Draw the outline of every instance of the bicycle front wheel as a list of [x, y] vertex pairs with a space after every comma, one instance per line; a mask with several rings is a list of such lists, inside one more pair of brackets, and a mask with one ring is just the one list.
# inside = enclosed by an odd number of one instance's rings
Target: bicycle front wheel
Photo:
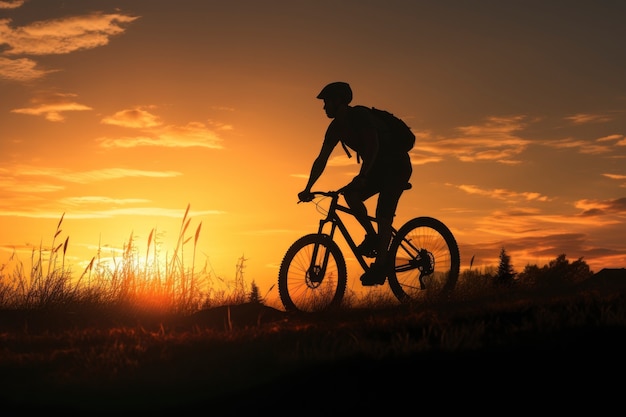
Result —
[[345, 259], [339, 247], [327, 234], [311, 234], [302, 237], [292, 244], [285, 254], [280, 267], [278, 279], [278, 289], [280, 298], [287, 311], [312, 312], [319, 312], [338, 307], [341, 303], [347, 286], [347, 272]]
[[399, 229], [391, 244], [389, 255], [394, 264], [389, 274], [389, 284], [394, 295], [402, 302], [408, 302], [423, 299], [427, 297], [445, 295], [449, 294], [454, 288], [458, 279], [460, 267], [460, 255], [458, 245], [454, 236], [447, 226], [439, 220], [429, 217], [419, 217], [410, 220]]

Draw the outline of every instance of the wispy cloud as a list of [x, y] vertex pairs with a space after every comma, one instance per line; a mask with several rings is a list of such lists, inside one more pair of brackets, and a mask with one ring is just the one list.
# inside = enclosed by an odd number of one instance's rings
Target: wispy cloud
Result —
[[214, 149], [223, 149], [222, 139], [212, 130], [202, 123], [198, 122], [192, 122], [184, 126], [167, 126], [147, 130], [148, 135], [120, 137], [115, 138], [103, 137], [97, 139], [101, 147], [106, 148], [131, 148], [145, 146], [176, 148], [200, 147]]
[[599, 138], [596, 140], [599, 142], [615, 141], [619, 143], [619, 141], [624, 139], [624, 135], [618, 134], [612, 134], [614, 135], [610, 135]]
[[598, 216], [611, 214], [626, 215], [626, 197], [609, 200], [598, 200], [586, 199], [580, 200], [575, 203], [576, 207], [583, 210], [580, 216]]
[[71, 205], [98, 204], [104, 204], [109, 206], [122, 205], [134, 204], [143, 203], [147, 203], [151, 200], [135, 198], [120, 199], [103, 196], [76, 196], [74, 197], [69, 197], [60, 199], [59, 202], [65, 204]]
[[522, 138], [514, 133], [526, 128], [525, 116], [512, 116], [510, 117], [489, 117], [483, 124], [463, 126], [455, 129], [461, 133], [458, 137], [447, 138], [435, 137], [427, 132], [416, 132], [417, 139], [414, 154], [423, 156], [430, 155], [442, 157], [448, 156], [453, 157], [465, 162], [490, 161], [506, 164], [517, 164], [521, 162], [515, 158], [525, 150], [530, 141]]
[[[583, 233], [548, 233], [540, 235], [509, 236], [504, 240], [498, 240], [469, 244], [464, 247], [467, 252], [476, 256], [476, 265], [496, 265], [500, 260], [493, 254], [498, 254], [501, 248], [505, 248], [511, 259], [516, 271], [521, 272], [528, 265], [544, 266], [550, 261], [556, 258], [557, 254], [564, 254], [570, 259], [575, 259], [582, 256], [588, 262], [599, 255], [605, 257], [615, 253], [600, 246], [594, 245], [589, 236]], [[520, 259], [533, 260], [520, 264]], [[620, 260], [624, 259], [623, 255], [618, 255]], [[572, 258], [571, 254], [578, 254]]]
[[12, 9], [21, 7], [25, 2], [25, 0], [6, 0], [4, 1], [0, 1], [0, 9]]
[[43, 115], [46, 120], [54, 122], [64, 121], [65, 119], [62, 113], [72, 111], [82, 111], [93, 110], [89, 106], [78, 103], [72, 100], [77, 95], [68, 93], [51, 93], [41, 93], [35, 98], [31, 99], [32, 107], [14, 109], [10, 111], [14, 113], [39, 116]]
[[105, 124], [113, 125], [131, 128], [148, 128], [158, 126], [162, 124], [159, 117], [140, 107], [131, 109], [121, 110], [110, 116], [105, 117], [100, 121]]
[[626, 179], [626, 175], [614, 174], [612, 174], [606, 173], [602, 175], [604, 176], [613, 179]]
[[[182, 214], [180, 209], [173, 209], [157, 207], [134, 207], [130, 208], [123, 208], [104, 210], [90, 210], [65, 212], [64, 219], [100, 219], [111, 218], [119, 216], [149, 216], [175, 218], [180, 218]], [[44, 210], [30, 211], [5, 210], [0, 212], [0, 217], [17, 217], [40, 218], [48, 218], [57, 219], [61, 216], [58, 211], [46, 211]], [[195, 217], [209, 215], [221, 215], [226, 213], [218, 210], [200, 210], [191, 212], [187, 215]]]
[[612, 121], [612, 117], [604, 114], [598, 114], [580, 113], [565, 117], [565, 120], [571, 121], [575, 124], [598, 123], [607, 122]]
[[45, 182], [30, 181], [22, 179], [18, 180], [18, 176], [0, 176], [0, 190], [8, 190], [14, 193], [44, 193], [60, 191], [66, 188], [62, 185], [52, 184]]
[[31, 59], [27, 58], [11, 59], [0, 56], [0, 77], [10, 81], [25, 82], [41, 78], [50, 73], [58, 71], [59, 70], [45, 70], [37, 68], [37, 62]]
[[215, 130], [232, 130], [232, 126], [224, 124], [218, 124], [210, 122], [218, 128], [214, 129], [201, 122], [191, 122], [183, 126], [169, 125], [163, 125], [159, 117], [148, 110], [154, 106], [142, 106], [136, 108], [121, 110], [110, 116], [103, 117], [101, 123], [140, 130], [143, 134], [135, 136], [115, 137], [103, 137], [96, 139], [102, 148], [130, 148], [146, 146], [172, 148], [179, 148], [200, 147], [214, 149], [223, 149], [222, 140]]
[[[134, 21], [140, 17], [116, 13], [107, 14], [98, 12], [86, 15], [69, 17], [33, 22], [23, 26], [17, 27], [11, 25], [12, 19], [0, 19], [0, 37], [3, 47], [0, 59], [0, 78], [13, 81], [30, 81], [43, 77], [52, 70], [36, 69], [37, 63], [24, 57], [14, 59], [11, 57], [66, 54], [81, 50], [91, 49], [107, 45], [112, 37], [122, 34], [126, 30], [125, 25]], [[15, 8], [21, 6], [22, 2], [5, 2], [0, 2], [0, 8], [6, 9]]]
[[551, 200], [546, 196], [536, 192], [519, 192], [503, 189], [484, 189], [474, 185], [466, 185], [462, 184], [455, 187], [469, 194], [484, 196], [500, 200], [504, 200], [512, 203], [520, 201], [533, 201], [546, 202]]
[[293, 230], [289, 229], [260, 229], [258, 230], [247, 230], [242, 232], [241, 235], [262, 236], [270, 236], [284, 234], [288, 234], [293, 233]]
[[587, 140], [565, 138], [563, 139], [545, 141], [542, 143], [546, 146], [557, 149], [572, 149], [583, 154], [602, 154], [611, 152], [612, 148], [610, 145], [600, 144], [601, 141], [591, 142]]
[[21, 27], [10, 27], [11, 19], [0, 19], [0, 34], [5, 45], [4, 55], [40, 55], [65, 54], [80, 50], [91, 49], [109, 44], [111, 36], [119, 35], [126, 30], [121, 25], [130, 23], [139, 18], [117, 13], [109, 14], [97, 12], [88, 15], [68, 17], [34, 22]]
[[[92, 182], [134, 177], [166, 178], [179, 176], [183, 174], [176, 171], [150, 171], [122, 168], [107, 168], [96, 170], [76, 172], [64, 168], [46, 167], [37, 167], [25, 165], [20, 165], [10, 168], [0, 168], [0, 188], [8, 188], [14, 192], [30, 192], [34, 191], [33, 185], [25, 185], [24, 189], [21, 188], [24, 183], [23, 177], [30, 177], [51, 178], [57, 181], [62, 182], [79, 183], [84, 184]], [[19, 181], [15, 180], [19, 177]]]

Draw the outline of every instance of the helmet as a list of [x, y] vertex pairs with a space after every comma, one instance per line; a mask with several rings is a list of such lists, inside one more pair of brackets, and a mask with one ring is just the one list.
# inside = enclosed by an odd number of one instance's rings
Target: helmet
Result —
[[325, 86], [317, 96], [318, 99], [337, 98], [341, 99], [347, 103], [351, 102], [353, 97], [351, 88], [349, 84], [344, 82], [334, 82]]

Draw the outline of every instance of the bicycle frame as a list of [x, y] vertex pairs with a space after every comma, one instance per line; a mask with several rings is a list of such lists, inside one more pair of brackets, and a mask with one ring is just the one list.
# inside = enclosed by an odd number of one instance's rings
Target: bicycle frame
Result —
[[[338, 191], [336, 192], [314, 192], [314, 194], [322, 195], [331, 198], [331, 202], [325, 218], [319, 220], [318, 234], [327, 234], [331, 240], [334, 240], [335, 230], [339, 230], [358, 262], [364, 270], [370, 269], [364, 256], [360, 255], [357, 251], [357, 245], [350, 233], [345, 223], [338, 213], [341, 212], [356, 218], [352, 210], [348, 207], [339, 203], [339, 196], [342, 194]], [[391, 238], [393, 241], [398, 231], [392, 227], [392, 233]], [[375, 217], [368, 215], [368, 219], [373, 223], [377, 222]], [[315, 247], [312, 260], [316, 259], [318, 247]], [[326, 227], [330, 222], [330, 232], [324, 233]], [[327, 259], [324, 259], [324, 266], [327, 262]], [[326, 257], [329, 256], [327, 252]]]
[[[340, 247], [335, 239], [336, 233], [340, 234], [363, 270], [369, 271], [367, 256], [361, 254], [350, 232], [354, 226], [347, 224], [348, 216], [356, 219], [354, 212], [346, 203], [340, 204], [339, 198], [343, 190], [310, 192], [313, 196], [330, 198], [329, 206], [322, 211], [318, 199], [315, 203], [322, 215], [316, 232], [307, 234], [299, 238], [287, 249], [280, 266], [278, 280], [278, 292], [286, 310], [308, 312], [321, 311], [340, 306], [345, 293], [348, 278], [345, 252], [349, 249]], [[429, 296], [446, 295], [455, 287], [459, 272], [460, 257], [457, 243], [452, 233], [445, 224], [433, 217], [421, 216], [410, 219], [400, 227], [393, 227], [387, 252], [386, 273], [385, 279], [394, 295], [402, 302], [415, 301], [422, 298], [425, 290]], [[367, 219], [374, 225], [378, 223], [375, 217], [367, 215]]]

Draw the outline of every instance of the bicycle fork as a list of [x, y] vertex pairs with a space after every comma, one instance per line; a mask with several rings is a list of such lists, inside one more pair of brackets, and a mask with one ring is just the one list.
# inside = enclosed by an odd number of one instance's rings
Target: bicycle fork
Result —
[[[313, 251], [311, 258], [311, 262], [307, 271], [307, 275], [311, 284], [315, 284], [319, 285], [325, 277], [331, 250], [329, 246], [333, 239], [336, 228], [336, 223], [327, 218], [319, 221], [318, 235], [323, 236], [330, 241], [328, 245], [324, 245], [319, 242], [314, 243]], [[323, 252], [323, 257], [320, 264], [317, 263], [318, 256], [320, 249], [320, 247], [328, 249]], [[324, 225], [329, 222], [331, 223], [331, 228], [329, 234], [325, 235], [323, 231]]]

